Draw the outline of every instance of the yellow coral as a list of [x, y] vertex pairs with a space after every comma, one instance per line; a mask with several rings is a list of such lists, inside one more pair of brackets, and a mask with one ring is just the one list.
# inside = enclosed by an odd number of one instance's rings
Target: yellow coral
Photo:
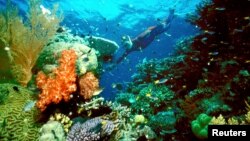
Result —
[[62, 18], [56, 16], [57, 7], [54, 8], [50, 15], [44, 14], [40, 8], [39, 9], [40, 4], [40, 0], [30, 0], [29, 6], [29, 10], [27, 22], [24, 22], [22, 18], [18, 14], [18, 10], [11, 5], [9, 1], [8, 2], [5, 13], [3, 12], [0, 13], [0, 39], [4, 44], [5, 48], [8, 48], [7, 53], [11, 63], [12, 67], [12, 72], [17, 81], [21, 83], [22, 85], [26, 86], [28, 82], [31, 78], [32, 74], [31, 70], [35, 64], [39, 54], [46, 43], [56, 32], [56, 28], [57, 29]]
[[246, 122], [250, 124], [250, 112], [249, 110], [245, 116], [245, 118]]
[[71, 121], [69, 117], [61, 113], [55, 113], [54, 115], [50, 117], [51, 122], [52, 121], [56, 121], [60, 122], [63, 126], [65, 132], [68, 133], [71, 126], [73, 122]]
[[215, 117], [214, 116], [210, 122], [210, 124], [215, 125], [225, 125], [226, 123], [225, 118], [220, 114], [217, 118]]
[[233, 117], [228, 119], [228, 124], [231, 125], [239, 125], [239, 121]]

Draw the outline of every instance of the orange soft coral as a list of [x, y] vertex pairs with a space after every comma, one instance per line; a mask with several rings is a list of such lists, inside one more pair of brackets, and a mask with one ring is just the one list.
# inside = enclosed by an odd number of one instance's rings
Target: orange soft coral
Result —
[[79, 80], [80, 94], [84, 99], [91, 99], [92, 96], [100, 93], [99, 85], [99, 81], [92, 72], [88, 72], [82, 76]]
[[70, 98], [70, 95], [74, 92], [75, 92], [77, 88], [76, 83], [76, 76], [77, 76], [75, 71], [76, 69], [75, 65], [76, 63], [77, 56], [74, 50], [66, 50], [62, 51], [61, 57], [59, 60], [59, 67], [57, 68], [53, 71], [54, 77], [47, 77], [43, 72], [39, 72], [36, 79], [37, 85], [38, 88], [42, 90], [42, 92], [39, 96], [39, 100], [36, 104], [38, 108], [42, 111], [46, 109], [49, 104], [53, 103], [57, 104], [61, 101], [63, 100], [67, 102]]

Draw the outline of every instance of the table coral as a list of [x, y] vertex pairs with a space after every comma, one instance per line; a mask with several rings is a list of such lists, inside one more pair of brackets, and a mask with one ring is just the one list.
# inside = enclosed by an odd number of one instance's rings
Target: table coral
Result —
[[53, 70], [54, 77], [47, 77], [43, 72], [39, 72], [36, 79], [37, 83], [37, 87], [42, 90], [42, 92], [39, 96], [39, 100], [36, 104], [38, 108], [42, 111], [46, 109], [49, 104], [53, 103], [57, 104], [63, 100], [67, 102], [70, 98], [71, 94], [76, 91], [77, 87], [76, 86], [76, 75], [77, 77], [75, 70], [76, 69], [75, 65], [77, 57], [75, 51], [73, 50], [66, 50], [62, 51], [61, 57], [59, 61], [60, 66], [57, 68]]

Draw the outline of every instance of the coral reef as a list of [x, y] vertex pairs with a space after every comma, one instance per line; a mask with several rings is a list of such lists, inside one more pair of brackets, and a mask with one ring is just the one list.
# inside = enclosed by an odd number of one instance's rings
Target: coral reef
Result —
[[119, 47], [117, 43], [115, 42], [104, 38], [92, 36], [88, 36], [84, 38], [88, 41], [90, 47], [93, 48], [98, 51], [98, 56], [102, 59], [100, 60], [108, 61], [109, 58], [111, 60], [112, 57], [118, 49]]
[[37, 83], [37, 87], [43, 91], [40, 95], [39, 93], [39, 99], [36, 104], [38, 108], [42, 111], [46, 109], [49, 104], [53, 103], [57, 104], [61, 101], [65, 101], [65, 102], [69, 101], [70, 97], [71, 94], [76, 91], [76, 78], [75, 65], [77, 57], [74, 50], [64, 50], [60, 59], [59, 60], [60, 66], [57, 68], [53, 70], [53, 72], [55, 76], [53, 77], [47, 77], [43, 72], [39, 72], [36, 79]]
[[77, 123], [74, 125], [73, 126], [67, 137], [67, 141], [97, 141], [101, 139], [102, 138], [109, 136], [113, 131], [115, 127], [112, 121], [104, 120], [99, 117], [98, 117], [88, 120], [82, 124], [78, 123]]
[[164, 135], [174, 133], [178, 130], [175, 129], [176, 119], [176, 118], [173, 110], [167, 110], [169, 111], [160, 112], [155, 115], [151, 117], [150, 117], [148, 125], [157, 133], [160, 133], [160, 135]]
[[66, 133], [68, 133], [71, 126], [73, 122], [71, 121], [69, 117], [61, 113], [56, 113], [48, 119], [51, 121], [56, 121], [62, 124], [63, 128]]
[[138, 114], [142, 114], [147, 117], [148, 117], [152, 114], [157, 113], [161, 108], [162, 107], [166, 106], [174, 97], [174, 93], [167, 87], [163, 85], [162, 85], [149, 84], [144, 87], [140, 88], [141, 89], [137, 95], [135, 96], [129, 93], [126, 93], [118, 94], [116, 101], [127, 106], [130, 106], [133, 111]]
[[4, 47], [7, 48], [7, 53], [11, 64], [13, 76], [25, 87], [30, 80], [32, 76], [32, 71], [31, 71], [34, 66], [39, 55], [44, 46], [52, 36], [56, 33], [56, 29], [57, 29], [62, 18], [56, 15], [57, 7], [54, 8], [50, 15], [42, 13], [41, 9], [39, 8], [40, 4], [40, 0], [29, 0], [29, 11], [27, 14], [27, 19], [25, 22], [20, 15], [19, 17], [18, 9], [11, 5], [10, 1], [7, 2], [6, 10], [5, 12], [1, 11], [0, 16], [0, 26], [1, 24], [0, 32], [0, 36], [1, 36], [0, 40], [4, 43]]
[[37, 109], [33, 107], [33, 108], [28, 111], [24, 111], [24, 109], [27, 104], [28, 103], [33, 100], [32, 96], [32, 92], [18, 85], [11, 84], [5, 83], [7, 84], [0, 84], [1, 89], [5, 88], [8, 93], [9, 93], [4, 102], [4, 103], [0, 104], [0, 140], [3, 141], [17, 140], [20, 141], [29, 141], [37, 139], [39, 135], [39, 129], [41, 125], [40, 124], [36, 122], [36, 117], [38, 113]]
[[[249, 34], [250, 29], [249, 12], [249, 2], [246, 0], [241, 1], [227, 0], [213, 0], [210, 2], [205, 2], [198, 6], [196, 15], [187, 17], [194, 25], [202, 31], [197, 35], [178, 42], [176, 46], [176, 52], [172, 55], [163, 59], [154, 59], [145, 61], [137, 65], [138, 72], [132, 76], [133, 80], [128, 86], [127, 91], [117, 97], [117, 101], [124, 105], [131, 106], [131, 115], [142, 114], [147, 118], [153, 117], [170, 109], [174, 109], [176, 121], [175, 126], [176, 132], [167, 135], [159, 134], [164, 129], [154, 128], [152, 126], [161, 126], [163, 122], [153, 122], [154, 124], [148, 124], [157, 134], [160, 138], [168, 139], [173, 138], [177, 140], [194, 140], [195, 138], [190, 130], [190, 122], [198, 118], [201, 113], [205, 114], [209, 117], [217, 116], [221, 114], [225, 117], [230, 117], [230, 124], [242, 123], [247, 111], [241, 108], [245, 106], [245, 101], [249, 103], [250, 80], [249, 73], [250, 52], [249, 47], [250, 43]], [[160, 101], [162, 93], [154, 97], [152, 95], [155, 90], [146, 89], [152, 84], [157, 85], [164, 85], [172, 92], [174, 96], [170, 97], [170, 101], [166, 100]], [[207, 137], [203, 129], [204, 125], [198, 127], [197, 120], [196, 124], [192, 124], [193, 132], [197, 139], [203, 139]], [[148, 111], [143, 113], [142, 109]], [[208, 125], [208, 120], [205, 125]]]
[[94, 109], [99, 109], [103, 104], [104, 106], [104, 98], [102, 97], [98, 97], [100, 98], [95, 98], [91, 99], [91, 101], [79, 104], [79, 107], [77, 113], [79, 114], [85, 111], [93, 110]]
[[45, 73], [49, 73], [52, 72], [53, 68], [55, 68], [58, 64], [58, 58], [63, 50], [67, 50], [72, 49], [76, 52], [77, 58], [76, 66], [77, 72], [77, 73], [79, 76], [84, 74], [88, 71], [95, 71], [98, 66], [96, 51], [83, 44], [82, 44], [75, 42], [53, 42], [45, 46], [40, 55], [37, 61], [35, 69], [36, 71], [41, 70], [45, 72]]
[[48, 121], [47, 123], [42, 126], [39, 132], [40, 134], [40, 136], [38, 140], [41, 141], [66, 141], [66, 139], [65, 135], [64, 130], [61, 123], [56, 121]]
[[81, 96], [86, 100], [91, 99], [94, 95], [98, 95], [101, 91], [99, 87], [99, 81], [92, 72], [87, 72], [87, 73], [80, 77], [78, 83], [80, 90], [80, 96]]

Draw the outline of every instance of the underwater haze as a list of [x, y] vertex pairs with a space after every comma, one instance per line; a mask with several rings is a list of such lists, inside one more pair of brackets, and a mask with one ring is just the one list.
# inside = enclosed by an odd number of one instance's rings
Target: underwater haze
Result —
[[191, 141], [208, 139], [208, 125], [250, 125], [250, 0], [104, 0], [0, 0], [0, 141], [94, 141], [149, 141], [153, 140], [168, 141]]

